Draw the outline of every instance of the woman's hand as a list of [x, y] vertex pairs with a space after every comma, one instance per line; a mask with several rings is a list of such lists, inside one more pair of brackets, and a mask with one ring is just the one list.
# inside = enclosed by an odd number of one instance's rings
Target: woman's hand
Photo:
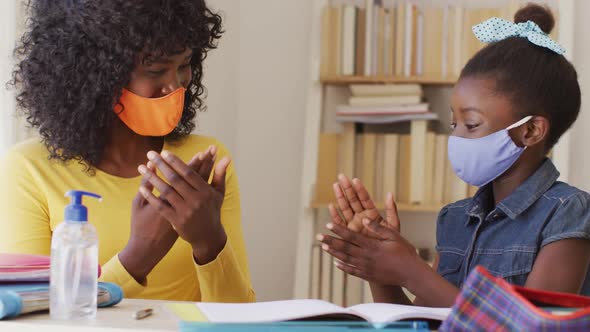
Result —
[[[168, 252], [177, 240], [178, 235], [167, 220], [159, 214], [157, 210], [151, 205], [147, 201], [139, 190], [132, 203], [131, 224], [131, 232], [129, 240], [126, 246], [119, 254], [119, 258], [121, 262], [126, 269], [138, 282], [143, 283], [146, 277], [157, 264]], [[195, 171], [199, 173], [202, 178], [207, 179], [211, 172], [215, 156], [208, 150], [204, 153], [199, 153], [189, 162], [189, 166]], [[146, 176], [142, 176], [142, 181], [140, 186], [151, 192], [153, 187]], [[156, 170], [153, 163], [147, 162], [146, 171], [155, 174]]]
[[386, 219], [384, 220], [380, 214], [368, 192], [360, 180], [355, 178], [351, 182], [346, 176], [341, 174], [338, 178], [338, 182], [333, 184], [333, 189], [337, 202], [339, 208], [342, 214], [343, 220], [335, 207], [330, 203], [329, 210], [332, 221], [335, 223], [341, 222], [351, 230], [370, 237], [372, 233], [363, 226], [362, 221], [365, 217], [386, 227], [396, 230], [400, 233], [400, 224], [396, 205], [392, 193], [387, 193], [386, 204]]
[[326, 225], [337, 237], [319, 234], [317, 239], [322, 242], [322, 249], [337, 259], [336, 266], [343, 271], [373, 283], [385, 285], [405, 286], [410, 279], [423, 268], [428, 266], [417, 255], [415, 247], [405, 240], [397, 230], [383, 225], [377, 221], [372, 221], [366, 218], [362, 220], [364, 228], [368, 234], [362, 234], [351, 230], [344, 226], [342, 220]]
[[[177, 157], [168, 151], [164, 151], [160, 154], [150, 150], [147, 158], [154, 163], [165, 179], [161, 179], [155, 172], [148, 172], [147, 168], [140, 166], [140, 171], [148, 180], [150, 184], [160, 192], [160, 196], [156, 197], [148, 187], [140, 187], [140, 191], [149, 204], [162, 216], [167, 220], [178, 235], [192, 246], [195, 259], [199, 264], [205, 264], [215, 259], [225, 245], [227, 238], [220, 219], [220, 213], [225, 193], [225, 181], [226, 171], [231, 161], [227, 156], [219, 161], [215, 167], [212, 180], [210, 185], [203, 177], [204, 174], [194, 170]], [[215, 147], [210, 151], [216, 156]]]

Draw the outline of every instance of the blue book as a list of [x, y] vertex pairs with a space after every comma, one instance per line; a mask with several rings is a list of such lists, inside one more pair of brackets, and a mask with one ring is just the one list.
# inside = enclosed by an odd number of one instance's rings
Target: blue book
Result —
[[315, 331], [322, 332], [355, 331], [377, 330], [385, 332], [402, 332], [406, 331], [423, 332], [430, 332], [428, 322], [419, 321], [395, 322], [382, 327], [376, 327], [372, 324], [365, 322], [346, 322], [324, 321], [311, 322], [307, 321], [299, 321], [297, 322], [256, 323], [210, 323], [188, 322], [180, 322], [179, 329], [180, 332], [273, 332], [277, 331], [286, 332], [304, 332]]
[[[29, 283], [7, 284], [0, 284], [0, 319], [13, 317], [32, 312], [49, 310], [49, 283], [45, 282], [43, 283]], [[123, 295], [121, 288], [117, 284], [103, 282], [99, 282], [98, 287], [98, 297], [97, 301], [98, 307], [106, 307], [114, 305], [122, 301]]]

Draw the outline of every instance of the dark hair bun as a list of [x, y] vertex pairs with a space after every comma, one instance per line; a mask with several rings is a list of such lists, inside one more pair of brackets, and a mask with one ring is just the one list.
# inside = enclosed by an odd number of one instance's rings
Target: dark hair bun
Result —
[[548, 7], [532, 3], [528, 3], [527, 5], [519, 9], [516, 13], [514, 17], [514, 23], [521, 23], [526, 22], [530, 20], [537, 24], [545, 33], [550, 34], [555, 25], [555, 20], [553, 15], [551, 11]]

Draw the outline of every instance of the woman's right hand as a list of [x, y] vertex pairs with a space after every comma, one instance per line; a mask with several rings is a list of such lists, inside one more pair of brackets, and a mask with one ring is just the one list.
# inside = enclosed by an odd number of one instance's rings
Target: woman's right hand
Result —
[[[168, 252], [172, 247], [178, 238], [178, 234], [172, 227], [170, 223], [152, 206], [147, 201], [142, 194], [138, 192], [135, 197], [132, 204], [131, 227], [130, 237], [126, 246], [119, 254], [119, 259], [128, 272], [137, 281], [143, 284], [147, 276], [156, 265]], [[207, 151], [198, 153], [187, 165], [197, 172], [206, 182], [209, 178], [216, 158], [215, 150], [210, 147]], [[144, 175], [141, 185], [151, 191], [153, 187]], [[148, 171], [155, 173], [157, 168], [149, 161], [146, 166]]]
[[332, 222], [341, 224], [343, 220], [349, 229], [367, 236], [374, 236], [374, 233], [367, 229], [362, 222], [365, 218], [378, 223], [393, 230], [400, 232], [400, 223], [396, 206], [392, 192], [387, 194], [385, 205], [386, 219], [383, 219], [370, 195], [360, 180], [355, 178], [351, 182], [344, 174], [338, 175], [338, 182], [333, 184], [333, 189], [342, 218], [341, 218], [337, 209], [334, 205], [330, 204], [329, 211], [331, 216]]

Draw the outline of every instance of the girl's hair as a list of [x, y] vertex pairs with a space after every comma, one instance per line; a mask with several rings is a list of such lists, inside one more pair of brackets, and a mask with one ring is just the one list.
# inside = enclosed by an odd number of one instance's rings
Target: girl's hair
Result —
[[116, 115], [113, 110], [138, 61], [149, 62], [161, 56], [178, 54], [188, 48], [194, 51], [191, 63], [192, 79], [186, 93], [184, 110], [177, 128], [164, 139], [171, 141], [177, 140], [191, 133], [195, 126], [194, 119], [197, 111], [204, 109], [202, 98], [205, 91], [202, 84], [203, 66], [208, 51], [215, 48], [222, 33], [221, 18], [207, 7], [204, 0], [30, 0], [28, 7], [30, 16], [28, 20], [27, 29], [15, 51], [15, 55], [20, 58], [10, 83], [18, 88], [17, 104], [31, 126], [39, 129], [43, 141], [50, 151], [50, 158], [63, 161], [76, 160], [85, 165], [91, 173], [101, 160]]
[[[550, 125], [549, 133], [545, 148], [549, 150], [556, 144], [565, 131], [569, 129], [576, 119], [580, 110], [581, 94], [576, 71], [572, 64], [563, 56], [543, 47], [538, 46], [521, 37], [511, 37], [488, 45], [473, 56], [468, 62], [461, 72], [460, 79], [469, 77], [488, 78], [495, 80], [495, 87], [497, 92], [510, 98], [518, 117], [522, 118], [529, 115], [539, 115], [548, 118]], [[555, 24], [554, 17], [548, 8], [535, 4], [528, 4], [516, 13], [514, 19], [515, 23], [534, 21], [547, 35], [551, 32]]]

